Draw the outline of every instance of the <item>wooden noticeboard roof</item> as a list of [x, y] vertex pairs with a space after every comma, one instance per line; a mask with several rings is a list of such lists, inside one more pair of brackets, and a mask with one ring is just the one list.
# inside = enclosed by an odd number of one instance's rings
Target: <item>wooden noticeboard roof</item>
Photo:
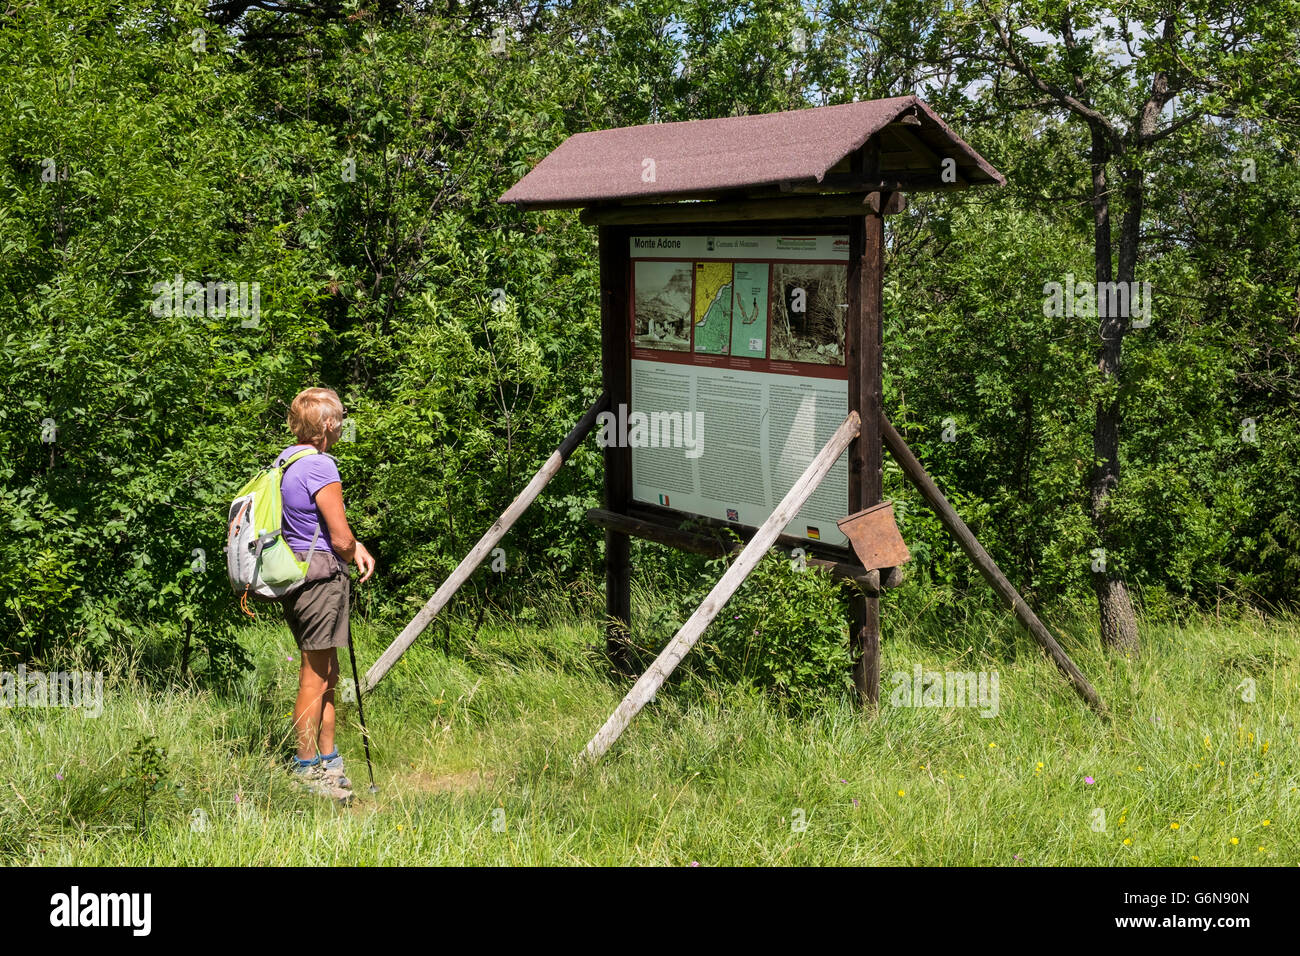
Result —
[[[528, 208], [566, 208], [660, 201], [801, 193], [820, 194], [878, 188], [919, 191], [1005, 183], [1005, 177], [959, 137], [919, 97], [908, 96], [776, 113], [637, 126], [576, 134], [568, 138], [498, 200]], [[943, 178], [943, 160], [952, 158], [956, 175]], [[870, 141], [874, 160], [855, 161]], [[653, 160], [653, 177], [646, 176], [647, 160]]]

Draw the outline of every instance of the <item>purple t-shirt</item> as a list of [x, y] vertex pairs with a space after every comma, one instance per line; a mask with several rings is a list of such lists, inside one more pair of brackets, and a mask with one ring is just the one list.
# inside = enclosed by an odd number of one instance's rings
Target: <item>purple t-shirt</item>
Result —
[[[328, 484], [341, 481], [335, 461], [331, 456], [319, 452], [299, 458], [283, 472], [281, 482], [282, 506], [282, 536], [296, 553], [309, 551], [318, 523], [321, 532], [315, 546], [318, 551], [330, 552], [332, 546], [326, 525], [315, 502], [315, 494]], [[276, 459], [277, 465], [298, 452], [313, 447], [309, 445], [294, 445], [283, 451]]]

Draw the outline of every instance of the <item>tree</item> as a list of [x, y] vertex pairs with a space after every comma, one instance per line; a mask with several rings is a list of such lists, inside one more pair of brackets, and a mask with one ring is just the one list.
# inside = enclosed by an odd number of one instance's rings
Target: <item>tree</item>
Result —
[[[1118, 282], [1132, 289], [1143, 260], [1143, 224], [1150, 177], [1161, 175], [1160, 153], [1178, 149], [1179, 139], [1204, 124], [1295, 110], [1300, 8], [1294, 1], [1082, 6], [1070, 0], [1031, 3], [979, 0], [972, 8], [957, 4], [946, 19], [947, 54], [961, 83], [987, 83], [1004, 107], [1066, 116], [1087, 128], [1090, 179], [1085, 191], [1093, 225], [1095, 279], [1098, 284]], [[1111, 506], [1121, 481], [1120, 442], [1126, 385], [1122, 345], [1131, 328], [1129, 310], [1099, 305], [1098, 383], [1093, 441], [1094, 462], [1088, 488], [1091, 519], [1103, 557], [1092, 566], [1104, 645], [1130, 654], [1140, 649], [1133, 605], [1121, 568], [1104, 559], [1116, 533]]]

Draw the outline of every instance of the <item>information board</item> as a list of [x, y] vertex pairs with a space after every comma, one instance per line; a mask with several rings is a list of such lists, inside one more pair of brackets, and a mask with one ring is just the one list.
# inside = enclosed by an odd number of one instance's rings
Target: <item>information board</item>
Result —
[[[631, 236], [631, 398], [624, 437], [631, 448], [632, 499], [741, 525], [760, 526], [847, 416], [847, 372], [845, 366], [848, 236], [662, 236]], [[784, 531], [791, 536], [842, 546], [848, 543], [835, 523], [848, 512], [848, 461], [842, 456], [816, 493]]]

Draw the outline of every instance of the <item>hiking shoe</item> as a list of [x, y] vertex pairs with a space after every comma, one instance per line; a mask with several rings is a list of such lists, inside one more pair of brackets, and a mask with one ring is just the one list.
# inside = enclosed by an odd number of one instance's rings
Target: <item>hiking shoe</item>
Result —
[[351, 790], [351, 783], [344, 770], [343, 758], [337, 754], [331, 758], [322, 758], [320, 766], [323, 778], [334, 786], [344, 789]]
[[324, 770], [318, 762], [306, 766], [296, 765], [291, 768], [291, 775], [300, 786], [314, 794], [336, 800], [345, 805], [351, 802], [353, 794], [350, 788], [337, 785], [327, 778]]

